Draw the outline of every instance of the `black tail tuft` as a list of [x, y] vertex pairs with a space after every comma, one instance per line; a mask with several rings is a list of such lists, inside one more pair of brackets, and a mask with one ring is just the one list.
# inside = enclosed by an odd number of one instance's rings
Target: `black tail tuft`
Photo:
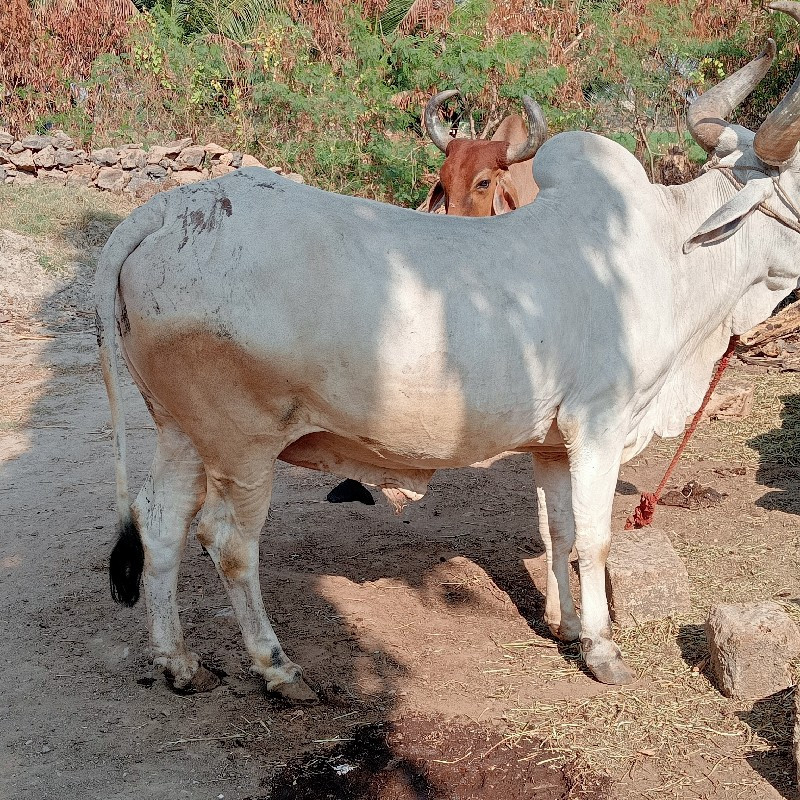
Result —
[[118, 539], [110, 555], [109, 567], [110, 590], [113, 599], [120, 604], [131, 607], [135, 605], [139, 598], [139, 589], [144, 563], [144, 552], [137, 528], [134, 521], [130, 520], [120, 528]]

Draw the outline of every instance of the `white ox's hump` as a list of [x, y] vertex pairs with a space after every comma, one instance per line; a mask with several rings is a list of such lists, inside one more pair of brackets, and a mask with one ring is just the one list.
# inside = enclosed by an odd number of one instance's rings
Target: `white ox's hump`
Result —
[[[544, 143], [535, 156], [533, 166], [533, 176], [540, 190], [557, 190], [575, 200], [601, 202], [612, 187], [627, 195], [635, 196], [636, 186], [647, 187], [651, 185], [641, 164], [632, 154], [621, 145], [611, 140], [587, 132], [572, 131], [558, 134]], [[579, 186], [581, 191], [575, 192]]]

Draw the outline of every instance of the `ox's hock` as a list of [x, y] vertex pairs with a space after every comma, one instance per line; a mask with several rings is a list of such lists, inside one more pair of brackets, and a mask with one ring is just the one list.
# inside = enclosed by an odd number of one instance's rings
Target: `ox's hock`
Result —
[[[178, 688], [196, 687], [200, 665], [182, 633], [176, 593], [179, 563], [191, 521], [200, 512], [197, 534], [227, 590], [255, 670], [270, 690], [291, 700], [315, 696], [274, 634], [259, 589], [258, 542], [269, 508], [276, 460], [329, 472], [377, 488], [397, 507], [423, 496], [436, 469], [471, 465], [505, 452], [529, 452], [533, 461], [540, 529], [548, 560], [545, 621], [559, 640], [580, 640], [587, 668], [602, 682], [619, 685], [636, 679], [611, 636], [605, 569], [611, 537], [612, 502], [620, 464], [643, 451], [653, 435], [677, 437], [705, 394], [715, 364], [731, 339], [764, 320], [800, 279], [800, 155], [800, 85], [797, 81], [756, 133], [723, 121], [766, 75], [776, 50], [771, 40], [762, 54], [697, 99], [688, 112], [688, 130], [710, 154], [710, 169], [683, 186], [652, 185], [635, 157], [617, 143], [587, 132], [564, 132], [543, 143], [534, 156], [537, 201], [504, 215], [474, 220], [426, 214], [299, 185], [263, 169], [250, 168], [157, 195], [116, 228], [100, 257], [95, 285], [101, 364], [111, 404], [120, 540], [110, 562], [117, 595], [132, 600], [141, 574], [155, 659]], [[115, 342], [157, 425], [157, 448], [149, 476], [133, 505], [128, 495], [124, 424]], [[569, 554], [574, 544], [579, 557], [581, 616], [569, 591]]]

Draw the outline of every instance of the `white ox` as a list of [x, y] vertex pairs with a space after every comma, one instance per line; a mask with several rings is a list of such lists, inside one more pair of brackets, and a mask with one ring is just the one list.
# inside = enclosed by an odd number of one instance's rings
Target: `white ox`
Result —
[[[640, 452], [652, 437], [681, 434], [687, 414], [696, 409], [728, 339], [760, 322], [799, 281], [800, 242], [795, 213], [800, 196], [797, 115], [800, 79], [754, 137], [750, 131], [722, 120], [763, 77], [775, 51], [769, 50], [700, 98], [688, 115], [692, 134], [732, 172], [713, 168], [685, 186], [652, 186], [636, 159], [615, 142], [584, 132], [561, 133], [542, 146], [535, 160], [538, 200], [512, 214], [478, 220], [429, 215], [309, 188], [256, 168], [156, 196], [116, 228], [101, 257], [96, 280], [101, 360], [112, 408], [121, 529], [110, 567], [113, 593], [122, 603], [136, 602], [142, 569], [154, 655], [178, 689], [207, 689], [213, 682], [183, 641], [176, 595], [178, 568], [191, 519], [202, 508], [198, 534], [226, 586], [250, 655], [269, 689], [294, 700], [314, 697], [299, 668], [286, 656], [266, 616], [259, 584], [258, 539], [269, 508], [276, 458], [380, 486], [396, 504], [421, 496], [436, 469], [468, 465], [506, 451], [531, 452], [548, 567], [545, 620], [557, 638], [581, 641], [586, 663], [598, 680], [617, 685], [635, 678], [612, 639], [605, 587], [612, 503], [620, 463]], [[115, 346], [115, 326], [126, 363], [154, 418], [159, 436], [151, 473], [132, 508], [129, 504]], [[581, 618], [568, 591], [568, 555], [575, 542], [581, 574]]]

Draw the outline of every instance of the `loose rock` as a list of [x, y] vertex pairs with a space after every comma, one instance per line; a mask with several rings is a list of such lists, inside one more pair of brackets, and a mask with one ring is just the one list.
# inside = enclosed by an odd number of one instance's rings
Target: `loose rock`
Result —
[[800, 655], [800, 631], [795, 623], [775, 602], [762, 602], [747, 604], [720, 604], [711, 608], [706, 626], [712, 669], [719, 689], [726, 696], [738, 699], [759, 699], [792, 686], [792, 678], [789, 667], [791, 661]]

